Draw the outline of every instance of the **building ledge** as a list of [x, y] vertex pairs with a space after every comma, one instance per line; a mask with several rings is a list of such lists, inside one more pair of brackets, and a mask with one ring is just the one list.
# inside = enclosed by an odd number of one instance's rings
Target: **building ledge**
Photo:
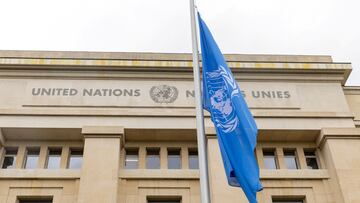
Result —
[[[80, 179], [81, 170], [62, 169], [56, 169], [52, 170], [48, 169], [0, 169], [0, 179]], [[153, 170], [149, 169], [141, 169], [131, 170], [123, 169], [119, 171], [119, 178], [126, 179], [199, 179], [199, 170], [179, 169], [180, 170], [156, 169]], [[326, 179], [330, 178], [328, 171], [324, 169], [316, 170], [292, 170], [282, 169], [274, 170], [260, 169], [260, 176], [262, 180], [273, 179]]]
[[[18, 116], [22, 115], [27, 116], [33, 115], [48, 116], [102, 116], [111, 117], [126, 116], [165, 117], [195, 117], [195, 111], [194, 107], [187, 107], [185, 108], [181, 107], [166, 109], [164, 107], [160, 107], [148, 106], [150, 107], [136, 109], [132, 108], [109, 106], [75, 106], [71, 105], [67, 106], [52, 106], [50, 107], [42, 105], [36, 107], [16, 108], [0, 108], [0, 115], [14, 115]], [[337, 118], [354, 119], [353, 113], [349, 112], [313, 112], [296, 110], [292, 110], [270, 111], [271, 108], [268, 109], [250, 108], [252, 111], [255, 118]], [[210, 117], [209, 113], [205, 111], [205, 117]]]
[[[156, 170], [142, 169], [132, 170], [128, 170], [124, 169], [120, 171], [119, 177], [126, 179], [199, 179], [199, 174], [198, 170]], [[260, 169], [260, 175], [261, 179], [326, 179], [330, 178], [328, 171], [323, 169], [315, 170], [311, 170], [307, 169], [303, 170], [292, 170], [282, 169], [274, 170]]]
[[0, 169], [0, 179], [78, 179], [80, 178], [81, 170], [63, 169]]
[[261, 179], [327, 179], [331, 178], [327, 170], [323, 169], [315, 170], [307, 169], [301, 170], [297, 170], [279, 169], [275, 170], [261, 169], [260, 171], [260, 175]]
[[169, 169], [171, 170], [165, 169], [152, 169], [154, 170], [148, 169], [138, 169], [134, 170], [128, 169], [121, 169], [119, 173], [119, 178], [128, 179], [199, 179], [199, 172], [198, 170], [180, 169]]

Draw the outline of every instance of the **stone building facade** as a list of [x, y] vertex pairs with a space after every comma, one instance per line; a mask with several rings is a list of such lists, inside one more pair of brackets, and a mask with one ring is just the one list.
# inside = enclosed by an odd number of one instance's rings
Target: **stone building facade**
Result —
[[[162, 202], [177, 203], [200, 203], [195, 118], [191, 54], [127, 53], [61, 52], [0, 51], [0, 164], [0, 203], [52, 202], [57, 203], [148, 203]], [[351, 63], [334, 63], [330, 56], [244, 55], [226, 55], [228, 61], [256, 120], [259, 129], [258, 144], [255, 152], [259, 165], [264, 190], [258, 194], [258, 202], [355, 203], [360, 201], [360, 87], [348, 87], [344, 85], [351, 71]], [[213, 126], [206, 113], [206, 130], [212, 203], [247, 202], [241, 189], [228, 187]]]

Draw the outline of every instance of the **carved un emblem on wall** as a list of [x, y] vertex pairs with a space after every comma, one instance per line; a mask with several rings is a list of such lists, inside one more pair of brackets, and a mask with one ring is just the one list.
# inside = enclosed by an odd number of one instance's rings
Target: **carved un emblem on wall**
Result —
[[172, 103], [177, 99], [178, 95], [178, 90], [177, 88], [173, 86], [164, 85], [160, 85], [158, 86], [153, 86], [150, 90], [150, 96], [154, 102], [159, 103]]

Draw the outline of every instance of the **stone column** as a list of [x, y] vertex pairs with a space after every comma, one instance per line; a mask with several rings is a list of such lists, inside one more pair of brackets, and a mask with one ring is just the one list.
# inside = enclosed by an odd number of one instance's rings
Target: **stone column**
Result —
[[360, 202], [360, 182], [360, 128], [328, 128], [322, 129], [321, 133], [317, 140], [317, 142], [321, 157], [325, 165], [319, 166], [328, 170], [330, 175], [329, 182], [332, 188], [332, 193], [334, 198], [334, 202], [340, 203], [347, 202]]
[[118, 178], [120, 162], [120, 152], [121, 142], [124, 132], [123, 127], [107, 126], [86, 126], [81, 129], [85, 139], [84, 146], [84, 151], [83, 162], [80, 180], [78, 198], [78, 203], [95, 203], [99, 202], [108, 203], [117, 203], [118, 182]]

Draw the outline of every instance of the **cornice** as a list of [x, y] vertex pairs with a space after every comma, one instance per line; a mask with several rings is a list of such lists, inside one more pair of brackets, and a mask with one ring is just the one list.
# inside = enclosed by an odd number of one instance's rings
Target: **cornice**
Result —
[[360, 86], [344, 86], [343, 88], [345, 95], [360, 95]]
[[[143, 52], [99, 52], [77, 51], [36, 51], [14, 50], [0, 50], [0, 58], [12, 58], [55, 59], [104, 59], [109, 60], [113, 59], [122, 60], [157, 60], [161, 61], [165, 60], [176, 61], [192, 61], [192, 53], [165, 53]], [[297, 62], [320, 63], [329, 63], [333, 62], [331, 56], [325, 55], [290, 55], [256, 54], [224, 54], [227, 61], [240, 61], [244, 62], [248, 61], [259, 62]]]
[[[192, 62], [186, 61], [141, 61], [119, 60], [93, 60], [37, 59], [10, 59], [0, 58], [0, 78], [25, 78], [48, 79], [143, 79], [148, 79], [152, 80], [157, 79], [188, 80], [192, 80]], [[253, 62], [228, 62], [229, 66], [231, 67], [236, 79], [240, 80], [255, 81], [292, 81], [315, 82], [339, 82], [344, 85], [351, 71], [351, 64], [343, 63], [330, 63], [326, 64], [310, 63], [287, 63]]]
[[[0, 78], [72, 79], [116, 79], [129, 78], [134, 79], [138, 78], [153, 79], [192, 79], [192, 65], [191, 54], [171, 53], [141, 53], [119, 52], [73, 52], [51, 51], [0, 51]], [[334, 63], [330, 56], [290, 55], [257, 55], [235, 54], [229, 54], [225, 56], [236, 78], [241, 80], [264, 81], [305, 81], [338, 82], [345, 83], [352, 69], [350, 63]]]
[[352, 128], [323, 128], [321, 131], [321, 132], [316, 141], [317, 146], [320, 148], [322, 148], [326, 141], [330, 139], [360, 139], [360, 128], [354, 128], [356, 127]]

